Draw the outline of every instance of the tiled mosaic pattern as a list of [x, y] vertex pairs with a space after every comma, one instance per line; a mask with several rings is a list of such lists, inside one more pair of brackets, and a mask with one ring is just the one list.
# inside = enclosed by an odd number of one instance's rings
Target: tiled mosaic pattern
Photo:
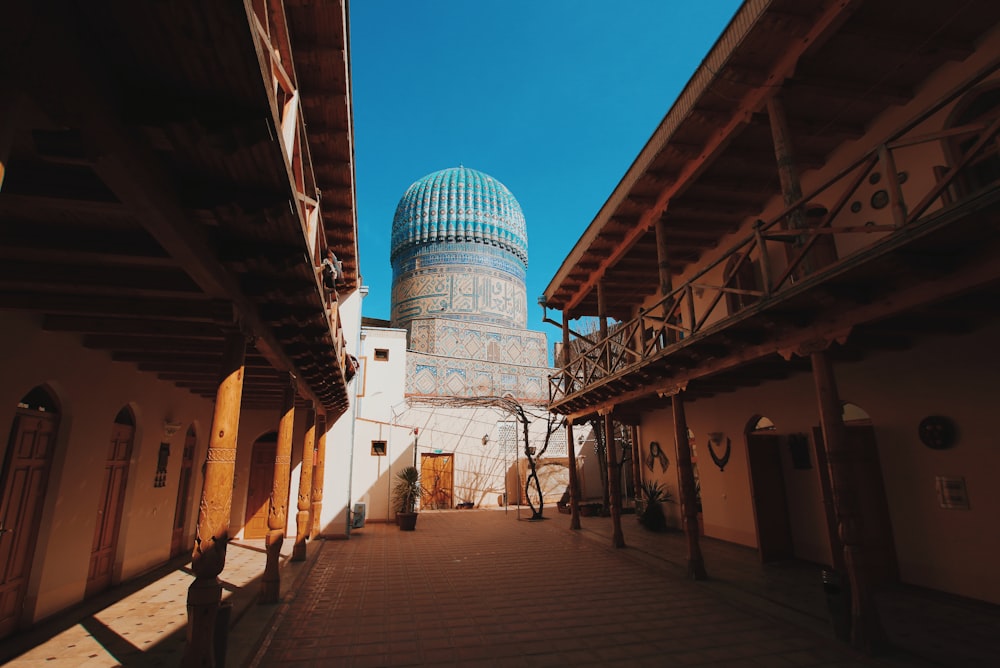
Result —
[[443, 170], [427, 175], [410, 186], [397, 206], [392, 229], [392, 257], [394, 262], [398, 252], [413, 245], [467, 241], [506, 248], [526, 266], [527, 260], [527, 238], [525, 222], [520, 206], [510, 191], [501, 183], [492, 177], [476, 170], [459, 167]]
[[392, 321], [396, 327], [405, 327], [407, 322], [419, 317], [442, 317], [514, 327], [524, 327], [526, 323], [526, 292], [524, 280], [501, 270], [474, 264], [458, 264], [454, 253], [444, 252], [433, 257], [434, 265], [423, 264], [420, 268], [401, 273], [394, 272], [392, 291]]

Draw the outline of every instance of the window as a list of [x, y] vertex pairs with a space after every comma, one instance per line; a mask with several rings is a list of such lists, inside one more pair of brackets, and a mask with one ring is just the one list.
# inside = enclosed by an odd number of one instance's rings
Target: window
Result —
[[376, 348], [374, 351], [374, 359], [377, 361], [389, 361], [389, 350], [382, 348]]

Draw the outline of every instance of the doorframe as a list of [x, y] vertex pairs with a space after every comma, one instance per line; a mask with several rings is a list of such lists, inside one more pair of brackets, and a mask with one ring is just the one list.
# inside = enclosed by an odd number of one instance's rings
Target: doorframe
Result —
[[34, 613], [34, 604], [29, 608], [28, 602], [37, 597], [41, 575], [34, 558], [43, 542], [47, 545], [48, 533], [42, 533], [43, 526], [51, 527], [53, 523], [49, 516], [56, 501], [56, 495], [49, 495], [50, 485], [59, 478], [56, 472], [62, 450], [62, 423], [64, 415], [64, 408], [57, 393], [50, 385], [44, 383], [34, 387], [23, 396], [22, 401], [36, 391], [43, 391], [55, 410], [41, 411], [30, 408], [14, 407], [6, 447], [0, 467], [0, 503], [5, 494], [8, 481], [10, 460], [13, 454], [12, 440], [16, 434], [16, 428], [21, 418], [40, 418], [52, 420], [52, 436], [41, 487], [41, 496], [35, 522], [31, 530], [30, 546], [25, 556], [29, 564], [18, 597], [18, 610], [11, 633], [0, 635], [0, 639], [8, 637], [27, 625]]
[[[124, 473], [120, 483], [121, 489], [115, 510], [116, 520], [113, 529], [110, 570], [108, 584], [102, 587], [95, 587], [90, 576], [90, 562], [93, 558], [97, 539], [96, 532], [92, 542], [85, 588], [85, 598], [89, 598], [109, 589], [121, 581], [124, 549], [127, 540], [124, 540], [124, 527], [127, 518], [124, 511], [130, 499], [130, 476], [139, 436], [139, 420], [134, 406], [130, 403], [124, 405], [112, 422], [112, 436], [115, 432], [115, 427], [119, 425], [131, 427], [131, 434], [124, 463]], [[126, 410], [131, 420], [131, 424], [117, 422], [117, 417]], [[109, 461], [106, 455], [105, 464]], [[97, 508], [99, 515], [101, 506]]]
[[763, 563], [785, 559], [795, 558], [794, 537], [788, 503], [787, 483], [780, 456], [781, 436], [776, 430], [759, 435], [775, 439], [778, 447], [775, 453], [777, 460], [777, 472], [778, 478], [781, 482], [781, 493], [783, 501], [785, 532], [789, 545], [789, 553], [785, 557], [765, 559], [764, 550], [765, 546], [761, 536], [761, 521], [758, 501], [754, 479], [754, 468], [752, 464], [751, 448], [754, 434], [761, 430], [754, 429], [760, 420], [766, 416], [754, 414], [746, 424], [744, 431], [745, 452], [751, 504], [754, 518], [754, 526], [759, 560]]
[[[450, 460], [448, 469], [450, 474], [450, 487], [448, 487], [448, 492], [449, 500], [447, 508], [451, 509], [455, 507], [455, 452], [448, 453], [421, 453], [420, 468], [421, 478], [424, 470], [424, 462], [432, 458], [436, 459], [441, 458], [449, 458]], [[421, 484], [426, 491], [421, 497], [421, 509], [423, 509], [423, 497], [431, 498], [431, 490], [421, 480]]]

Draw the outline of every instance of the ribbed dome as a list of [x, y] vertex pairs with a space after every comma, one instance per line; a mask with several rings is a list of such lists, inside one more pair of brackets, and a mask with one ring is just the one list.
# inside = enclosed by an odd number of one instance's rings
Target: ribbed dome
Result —
[[402, 250], [419, 245], [454, 242], [461, 243], [479, 243], [503, 248], [513, 254], [523, 265], [527, 266], [527, 239], [525, 221], [519, 204], [507, 188], [491, 176], [469, 168], [459, 167], [442, 170], [425, 176], [410, 186], [399, 203], [393, 220], [391, 257], [395, 259]]

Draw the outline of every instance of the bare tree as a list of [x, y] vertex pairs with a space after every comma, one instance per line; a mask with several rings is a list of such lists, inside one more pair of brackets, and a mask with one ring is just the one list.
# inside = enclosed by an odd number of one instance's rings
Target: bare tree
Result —
[[[532, 511], [532, 519], [543, 519], [543, 511], [544, 501], [542, 487], [538, 477], [536, 458], [542, 457], [547, 449], [552, 435], [564, 425], [564, 417], [545, 411], [543, 405], [536, 411], [526, 408], [524, 404], [511, 397], [485, 396], [487, 397], [424, 397], [412, 400], [414, 403], [450, 407], [489, 407], [503, 411], [515, 418], [521, 424], [523, 439], [523, 451], [528, 461], [529, 473], [525, 482], [525, 496]], [[541, 419], [543, 415], [546, 421], [546, 428], [543, 442], [540, 448], [530, 446], [529, 427], [533, 420]], [[537, 508], [530, 492], [533, 486], [537, 503]]]

